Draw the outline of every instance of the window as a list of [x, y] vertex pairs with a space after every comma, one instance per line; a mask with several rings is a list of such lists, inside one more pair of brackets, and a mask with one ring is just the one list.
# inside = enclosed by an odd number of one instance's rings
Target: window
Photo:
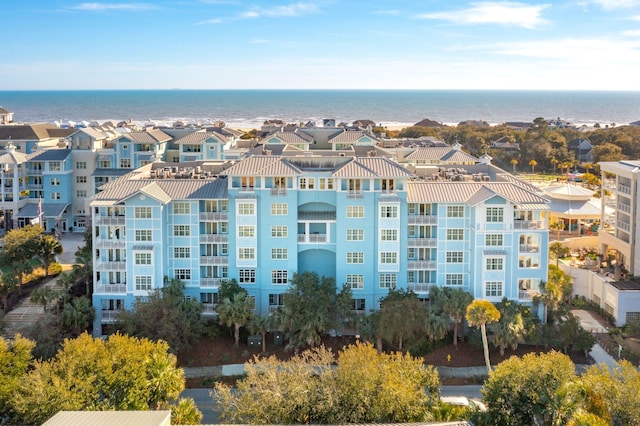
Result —
[[461, 274], [446, 274], [445, 281], [445, 285], [448, 286], [462, 286], [463, 284], [463, 275]]
[[392, 274], [384, 273], [379, 275], [379, 287], [382, 288], [396, 288], [397, 280], [397, 274]]
[[272, 248], [271, 251], [271, 259], [274, 260], [286, 260], [288, 257], [288, 249], [286, 248]]
[[135, 253], [135, 264], [138, 265], [150, 265], [151, 263], [151, 253]]
[[347, 252], [347, 259], [346, 263], [349, 264], [363, 264], [364, 262], [364, 253], [362, 252]]
[[347, 206], [347, 218], [364, 218], [364, 206]]
[[496, 281], [489, 281], [485, 283], [485, 297], [502, 297], [503, 295], [503, 286], [502, 282]]
[[99, 163], [99, 168], [111, 168], [111, 161], [109, 160], [100, 160]]
[[363, 289], [364, 287], [364, 275], [360, 274], [347, 274], [346, 279], [346, 284], [352, 289]]
[[486, 261], [486, 270], [503, 270], [503, 262], [504, 262], [502, 258], [487, 258]]
[[352, 299], [352, 310], [355, 311], [360, 312], [364, 312], [366, 309], [365, 299]]
[[152, 231], [150, 230], [135, 230], [135, 241], [151, 241], [152, 239]]
[[380, 263], [383, 264], [393, 264], [397, 263], [397, 252], [381, 252], [380, 255]]
[[382, 229], [381, 232], [381, 241], [397, 241], [398, 239], [398, 230], [396, 229]]
[[87, 163], [83, 161], [80, 161], [75, 163], [75, 168], [78, 169], [86, 169], [87, 167]]
[[238, 206], [238, 215], [255, 215], [255, 204], [253, 203], [239, 203]]
[[488, 246], [503, 246], [503, 235], [501, 234], [486, 234], [485, 237], [485, 245]]
[[190, 214], [190, 204], [186, 202], [175, 202], [173, 206], [173, 213], [176, 214]]
[[252, 176], [246, 177], [248, 176], [244, 176], [242, 177], [241, 178], [241, 187], [246, 190], [247, 189], [253, 189], [255, 186], [255, 178]]
[[277, 285], [286, 285], [288, 282], [288, 271], [286, 270], [272, 270], [272, 284]]
[[190, 225], [174, 225], [174, 236], [190, 236]]
[[457, 251], [450, 251], [446, 253], [446, 263], [463, 263], [463, 252]]
[[52, 171], [60, 171], [61, 169], [61, 163], [59, 162], [53, 162], [53, 161], [49, 163], [49, 170]]
[[83, 190], [77, 190], [76, 193], [76, 197], [79, 198], [86, 198], [87, 196], [87, 190], [81, 189]]
[[347, 241], [363, 241], [364, 239], [364, 230], [362, 229], [347, 229], [346, 236]]
[[238, 251], [238, 258], [244, 260], [248, 260], [255, 259], [255, 248], [239, 248]]
[[395, 187], [395, 181], [392, 179], [382, 179], [381, 182], [381, 188], [383, 192], [390, 192], [394, 191]]
[[498, 223], [503, 222], [504, 209], [501, 207], [490, 207], [486, 209], [486, 221], [489, 222], [494, 223]]
[[138, 291], [148, 291], [152, 289], [152, 277], [150, 276], [136, 276], [135, 281], [135, 289]]
[[131, 168], [131, 160], [129, 159], [120, 159], [120, 168]]
[[636, 325], [640, 324], [640, 312], [633, 312], [631, 311], [626, 313], [626, 323], [631, 325], [632, 324]]
[[362, 188], [362, 183], [361, 179], [349, 179], [348, 183], [348, 187], [349, 193], [355, 194], [359, 194], [361, 192]]
[[286, 226], [272, 226], [271, 229], [271, 237], [274, 238], [284, 238], [288, 237], [288, 227]]
[[135, 218], [138, 219], [146, 219], [151, 218], [152, 214], [152, 208], [150, 207], [135, 207], [134, 212]]
[[60, 186], [60, 178], [51, 178], [50, 181], [50, 185], [53, 186]]
[[319, 178], [319, 189], [322, 190], [333, 190], [334, 188], [334, 179], [332, 178]]
[[238, 274], [238, 281], [240, 284], [244, 284], [255, 283], [255, 269], [239, 269]]
[[60, 200], [61, 197], [60, 192], [52, 192], [51, 195], [51, 199], [54, 200]]
[[176, 269], [174, 275], [175, 278], [180, 280], [183, 281], [187, 280], [191, 280], [191, 270], [189, 269]]
[[272, 203], [271, 206], [271, 215], [287, 215], [288, 213], [288, 204], [286, 203]]
[[381, 206], [380, 209], [380, 217], [383, 218], [397, 218], [398, 214], [398, 206]]
[[538, 254], [536, 255], [520, 255], [518, 259], [519, 259], [519, 267], [521, 268], [525, 268], [536, 269], [540, 267], [540, 255]]
[[238, 227], [238, 237], [243, 238], [251, 238], [255, 237], [255, 226], [251, 225], [242, 225]]
[[464, 230], [462, 229], [447, 229], [446, 236], [447, 234], [447, 240], [463, 240], [464, 238]]
[[460, 218], [464, 217], [464, 206], [447, 206], [447, 217], [454, 218]]
[[190, 247], [174, 247], [174, 258], [190, 258], [191, 256], [190, 251]]
[[302, 190], [311, 190], [315, 189], [315, 179], [313, 178], [300, 178], [299, 181], [299, 188]]

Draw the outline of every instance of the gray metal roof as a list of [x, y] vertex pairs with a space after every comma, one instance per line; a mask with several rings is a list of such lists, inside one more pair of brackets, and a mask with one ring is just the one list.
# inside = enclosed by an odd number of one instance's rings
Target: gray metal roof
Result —
[[547, 206], [549, 200], [539, 195], [529, 191], [515, 184], [506, 182], [489, 182], [485, 183], [469, 182], [440, 182], [408, 181], [408, 190], [407, 201], [411, 203], [423, 202], [442, 203], [464, 203], [475, 204], [492, 196], [497, 195], [524, 208], [529, 204], [532, 208], [538, 209], [542, 206]]
[[[56, 218], [60, 217], [64, 211], [70, 204], [64, 203], [56, 203], [42, 202], [42, 213], [45, 218]], [[38, 200], [34, 199], [32, 203], [27, 204], [21, 208], [15, 216], [15, 217], [30, 218], [34, 218], [38, 216]]]
[[68, 158], [71, 153], [71, 149], [48, 149], [46, 150], [39, 150], [31, 153], [26, 157], [31, 161], [62, 161]]

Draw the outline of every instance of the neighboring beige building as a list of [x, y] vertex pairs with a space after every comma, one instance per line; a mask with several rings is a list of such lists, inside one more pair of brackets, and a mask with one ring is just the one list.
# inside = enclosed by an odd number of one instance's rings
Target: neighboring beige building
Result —
[[[636, 225], [638, 218], [638, 181], [640, 170], [640, 161], [632, 161], [625, 160], [616, 162], [604, 162], [598, 163], [601, 169], [603, 185], [607, 180], [606, 175], [612, 175], [615, 183], [611, 188], [607, 188], [611, 193], [610, 197], [601, 197], [603, 213], [607, 198], [615, 200], [613, 227], [613, 232], [599, 232], [599, 241], [600, 251], [605, 256], [610, 253], [615, 253], [615, 264], [621, 266], [632, 275], [640, 275], [640, 252], [637, 247], [638, 239]], [[601, 214], [601, 223], [605, 223], [605, 213]]]

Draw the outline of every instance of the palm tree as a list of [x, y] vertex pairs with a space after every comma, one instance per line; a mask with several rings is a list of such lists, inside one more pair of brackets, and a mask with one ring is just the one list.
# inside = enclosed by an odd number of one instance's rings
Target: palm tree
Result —
[[554, 156], [551, 160], [551, 162], [553, 166], [553, 172], [555, 176], [556, 167], [559, 162], [559, 160], [557, 160]]
[[265, 316], [261, 315], [257, 315], [252, 318], [249, 323], [249, 329], [252, 334], [261, 334], [262, 338], [262, 352], [265, 353], [266, 351], [266, 334], [269, 328], [269, 318]]
[[535, 159], [531, 159], [529, 162], [530, 167], [531, 165], [532, 170], [532, 174], [535, 174], [535, 166], [538, 164], [536, 160]]
[[44, 312], [48, 304], [59, 296], [58, 292], [55, 291], [51, 288], [47, 286], [43, 286], [31, 292], [30, 297], [30, 301], [36, 304], [41, 304], [43, 307]]
[[560, 231], [564, 229], [564, 223], [560, 221], [555, 221], [557, 222], [554, 222], [549, 225], [549, 229], [552, 230], [557, 231], [557, 236], [556, 240], [559, 241], [560, 239]]
[[519, 309], [518, 304], [503, 298], [502, 302], [497, 307], [501, 314], [500, 320], [493, 326], [496, 347], [499, 347], [500, 355], [503, 356], [505, 347], [509, 347], [513, 350], [517, 349], [519, 340], [524, 337], [525, 331], [524, 319]]
[[498, 321], [500, 318], [500, 313], [496, 307], [492, 303], [487, 300], [477, 299], [472, 302], [467, 308], [466, 314], [466, 318], [470, 326], [475, 326], [480, 328], [481, 332], [485, 359], [488, 373], [492, 373], [489, 355], [488, 343], [486, 333], [486, 325]]
[[171, 424], [178, 425], [193, 425], [200, 424], [202, 418], [202, 414], [198, 409], [193, 399], [191, 398], [180, 398], [179, 400], [169, 407], [171, 410]]
[[70, 303], [65, 304], [62, 313], [62, 325], [71, 330], [74, 334], [78, 335], [92, 324], [95, 316], [95, 309], [92, 307], [89, 299], [85, 297], [80, 297], [75, 299]]
[[509, 162], [512, 164], [513, 168], [513, 173], [516, 173], [516, 167], [518, 163], [518, 160], [514, 158]]
[[86, 295], [91, 298], [91, 292], [93, 276], [92, 265], [93, 260], [91, 251], [87, 250], [83, 248], [79, 250], [75, 253], [75, 263], [73, 266], [73, 272], [75, 276], [78, 281], [83, 281], [86, 286]]
[[428, 338], [432, 341], [437, 341], [442, 339], [446, 336], [448, 323], [447, 318], [433, 313], [429, 313], [427, 318], [426, 325], [426, 333]]
[[245, 293], [238, 293], [230, 298], [225, 298], [216, 308], [220, 321], [228, 327], [234, 327], [234, 335], [235, 345], [239, 347], [240, 328], [248, 323], [251, 319], [253, 315], [254, 305], [254, 301]]
[[59, 241], [50, 235], [42, 235], [38, 242], [36, 246], [36, 251], [42, 262], [45, 270], [45, 277], [48, 277], [49, 269], [49, 265], [55, 261], [56, 255], [63, 254], [63, 247]]
[[443, 292], [444, 298], [442, 305], [443, 312], [453, 321], [453, 342], [454, 346], [457, 346], [458, 334], [458, 324], [460, 324], [464, 318], [467, 307], [473, 300], [473, 296], [469, 293], [459, 288], [454, 289], [446, 287]]

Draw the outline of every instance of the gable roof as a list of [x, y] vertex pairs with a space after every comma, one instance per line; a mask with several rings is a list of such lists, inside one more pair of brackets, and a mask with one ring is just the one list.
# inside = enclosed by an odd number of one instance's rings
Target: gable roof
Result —
[[220, 133], [207, 131], [208, 132], [194, 132], [175, 140], [174, 143], [177, 144], [199, 144], [204, 142], [209, 139], [214, 139], [220, 142], [226, 143], [226, 137]]
[[377, 139], [368, 133], [364, 131], [358, 130], [357, 131], [349, 130], [350, 131], [345, 130], [330, 138], [328, 142], [333, 144], [340, 143], [354, 143], [358, 141], [363, 138], [367, 138], [373, 143], [377, 142]]
[[62, 161], [69, 157], [71, 153], [71, 149], [48, 149], [46, 150], [39, 150], [27, 155], [27, 158], [31, 161]]
[[60, 129], [54, 125], [49, 123], [31, 123], [33, 124], [0, 126], [0, 140], [6, 140], [10, 139], [15, 140], [43, 140], [58, 137], [65, 137], [75, 132], [75, 129]]
[[353, 159], [337, 169], [331, 175], [335, 177], [412, 177], [415, 175], [398, 164], [385, 158], [377, 157], [354, 157]]
[[268, 176], [291, 176], [298, 175], [302, 173], [300, 169], [281, 157], [268, 156], [253, 156], [242, 160], [223, 172], [221, 175], [238, 176], [249, 176], [253, 175]]
[[298, 129], [294, 131], [279, 131], [268, 135], [260, 142], [266, 145], [270, 144], [275, 142], [268, 142], [274, 138], [278, 139], [282, 144], [309, 144], [313, 142], [313, 137], [306, 133], [297, 131]]
[[141, 131], [136, 131], [125, 134], [120, 138], [126, 138], [131, 140], [136, 143], [147, 143], [152, 144], [156, 143], [165, 142], [171, 140], [171, 136], [158, 129], [151, 129], [153, 130]]

